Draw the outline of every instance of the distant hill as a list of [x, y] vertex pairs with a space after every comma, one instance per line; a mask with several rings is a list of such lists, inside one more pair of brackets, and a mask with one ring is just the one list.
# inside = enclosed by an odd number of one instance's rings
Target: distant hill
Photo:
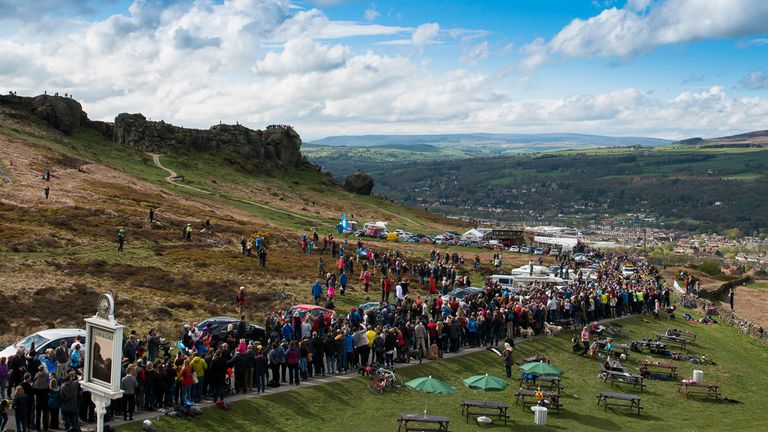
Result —
[[639, 146], [648, 147], [666, 145], [672, 141], [643, 137], [615, 137], [566, 133], [524, 134], [468, 133], [462, 134], [333, 136], [305, 144], [302, 149], [308, 160], [341, 179], [360, 168], [365, 171], [378, 170], [386, 165], [413, 162], [442, 161], [475, 158], [483, 158], [565, 150], [583, 150], [590, 149]]
[[762, 130], [729, 136], [705, 139], [699, 138], [692, 138], [678, 141], [672, 144], [679, 145], [691, 145], [713, 147], [757, 147], [768, 146], [768, 130]]
[[314, 145], [366, 147], [389, 145], [414, 145], [427, 144], [437, 146], [498, 145], [564, 143], [588, 145], [596, 147], [617, 147], [638, 145], [643, 146], [655, 146], [669, 144], [671, 140], [645, 137], [619, 137], [566, 133], [520, 134], [468, 133], [464, 134], [437, 134], [415, 135], [387, 135], [333, 136], [310, 142]]

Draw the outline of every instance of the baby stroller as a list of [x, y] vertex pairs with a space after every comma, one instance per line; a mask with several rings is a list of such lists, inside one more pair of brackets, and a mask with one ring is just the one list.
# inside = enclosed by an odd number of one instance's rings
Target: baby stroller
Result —
[[665, 307], [666, 317], [667, 320], [673, 320], [675, 319], [675, 315], [674, 313], [676, 309], [676, 305], [671, 305], [667, 307]]

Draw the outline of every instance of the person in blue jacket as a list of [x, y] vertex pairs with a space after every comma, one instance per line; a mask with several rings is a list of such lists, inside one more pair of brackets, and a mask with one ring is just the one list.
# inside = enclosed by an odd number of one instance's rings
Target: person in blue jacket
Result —
[[321, 298], [323, 289], [319, 279], [315, 281], [316, 282], [312, 285], [311, 290], [312, 294], [315, 300], [315, 305], [319, 305]]

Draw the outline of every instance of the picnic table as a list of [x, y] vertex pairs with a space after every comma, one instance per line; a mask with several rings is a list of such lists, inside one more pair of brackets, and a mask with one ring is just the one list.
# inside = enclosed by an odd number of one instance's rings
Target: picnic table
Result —
[[683, 330], [675, 328], [667, 328], [666, 335], [671, 336], [677, 337], [685, 339], [692, 344], [696, 342], [697, 334], [687, 330]]
[[[516, 396], [516, 404], [521, 405], [524, 410], [527, 405], [535, 405], [539, 402], [535, 398], [536, 391], [520, 388]], [[552, 408], [559, 412], [562, 405], [559, 401], [560, 396], [558, 392], [550, 391], [542, 391], [542, 394], [545, 400], [549, 402], [548, 408]], [[525, 399], [530, 397], [531, 401]]]
[[641, 404], [641, 400], [638, 396], [629, 394], [605, 392], [602, 392], [597, 396], [598, 400], [598, 406], [603, 404], [606, 412], [609, 406], [626, 407], [632, 410], [637, 409], [638, 414], [640, 414], [640, 410], [644, 409]]
[[687, 399], [689, 395], [702, 395], [706, 397], [712, 397], [716, 399], [720, 398], [719, 388], [718, 384], [710, 382], [698, 381], [700, 382], [682, 380], [678, 385], [678, 392], [683, 391]]
[[681, 337], [674, 336], [670, 336], [666, 334], [656, 334], [657, 341], [662, 341], [679, 346], [681, 349], [685, 349], [687, 344], [690, 342], [686, 339]]
[[497, 417], [504, 420], [504, 424], [507, 425], [507, 420], [511, 417], [507, 414], [508, 404], [496, 402], [469, 400], [462, 400], [462, 415], [465, 415], [468, 422], [470, 415], [484, 415], [490, 417]]
[[533, 387], [540, 387], [552, 391], [556, 391], [558, 395], [563, 388], [560, 384], [561, 382], [561, 378], [556, 376], [528, 376], [524, 375], [520, 380], [520, 384], [525, 387], [523, 388], [529, 389]]
[[610, 370], [603, 368], [602, 372], [604, 377], [604, 381], [612, 384], [616, 383], [623, 384], [630, 384], [634, 387], [639, 388], [642, 392], [646, 386], [643, 381], [644, 377], [641, 375], [632, 374], [627, 372], [621, 372]]
[[660, 374], [669, 376], [671, 378], [675, 379], [678, 377], [676, 365], [668, 364], [655, 360], [643, 360], [640, 364], [639, 370], [641, 375], [644, 377], [648, 377], [653, 374]]
[[398, 432], [421, 431], [450, 432], [448, 426], [450, 421], [447, 417], [441, 416], [431, 416], [420, 414], [401, 414], [398, 420]]

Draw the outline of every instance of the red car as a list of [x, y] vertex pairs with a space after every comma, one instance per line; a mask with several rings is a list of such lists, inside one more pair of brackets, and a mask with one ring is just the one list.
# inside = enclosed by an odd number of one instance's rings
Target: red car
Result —
[[293, 307], [287, 310], [283, 318], [284, 321], [288, 321], [292, 318], [294, 314], [298, 312], [302, 320], [309, 313], [316, 317], [325, 317], [326, 315], [330, 315], [330, 318], [336, 319], [337, 315], [335, 311], [322, 307], [314, 305], [306, 304], [301, 304]]

